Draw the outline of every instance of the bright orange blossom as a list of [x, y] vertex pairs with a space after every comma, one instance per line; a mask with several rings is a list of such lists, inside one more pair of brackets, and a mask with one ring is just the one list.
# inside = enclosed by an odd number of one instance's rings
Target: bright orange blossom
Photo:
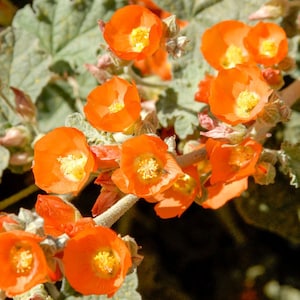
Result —
[[140, 116], [141, 107], [139, 94], [135, 84], [131, 84], [127, 81], [119, 77], [115, 76], [103, 84], [93, 89], [87, 97], [87, 102], [84, 108], [84, 112], [88, 121], [96, 128], [100, 130], [112, 132], [122, 132], [135, 123]]
[[97, 294], [105, 294], [111, 297], [118, 289], [121, 285], [131, 264], [131, 255], [126, 245], [121, 238], [119, 238], [115, 232], [109, 228], [99, 226], [83, 230], [69, 240], [68, 241], [64, 250], [63, 263], [66, 277], [71, 286], [77, 291], [85, 295]]
[[47, 192], [60, 194], [69, 193], [77, 194], [82, 188], [95, 168], [95, 160], [84, 135], [82, 132], [74, 128], [68, 127], [58, 127], [48, 133], [37, 141], [34, 146], [34, 161], [32, 170], [34, 175], [36, 185]]

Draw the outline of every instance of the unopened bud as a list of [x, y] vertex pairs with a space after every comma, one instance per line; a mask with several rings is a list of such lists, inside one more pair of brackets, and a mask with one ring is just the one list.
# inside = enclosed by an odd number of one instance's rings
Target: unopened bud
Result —
[[277, 19], [277, 18], [286, 16], [288, 12], [289, 8], [289, 4], [287, 0], [272, 0], [266, 3], [248, 17], [249, 20], [254, 20], [273, 19]]
[[18, 126], [16, 127], [12, 127], [6, 130], [5, 135], [2, 137], [0, 137], [0, 145], [2, 145], [6, 147], [21, 147], [25, 145], [29, 138], [28, 136], [28, 132], [24, 126]]
[[272, 68], [267, 68], [262, 70], [262, 74], [264, 78], [270, 86], [271, 88], [275, 90], [279, 90], [284, 84], [284, 82], [282, 74], [280, 70]]
[[11, 154], [9, 163], [10, 163], [11, 166], [23, 166], [27, 165], [31, 163], [33, 159], [32, 154], [27, 152], [19, 152]]
[[266, 185], [274, 183], [275, 178], [276, 174], [276, 170], [274, 166], [271, 163], [262, 161], [263, 162], [259, 162], [256, 166], [256, 170], [253, 176], [255, 183], [262, 185]]

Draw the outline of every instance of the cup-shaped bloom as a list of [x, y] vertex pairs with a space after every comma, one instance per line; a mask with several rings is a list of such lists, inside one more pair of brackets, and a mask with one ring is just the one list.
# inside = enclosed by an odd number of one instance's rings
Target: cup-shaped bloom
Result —
[[122, 192], [135, 194], [140, 197], [150, 196], [163, 191], [170, 187], [183, 173], [181, 169], [172, 155], [168, 153], [168, 146], [158, 137], [144, 134], [136, 137], [130, 138], [122, 144], [120, 166], [112, 175], [112, 180]]
[[77, 291], [85, 295], [96, 294], [105, 294], [110, 297], [116, 292], [121, 285], [131, 265], [131, 255], [125, 243], [114, 231], [109, 228], [98, 226], [93, 228], [87, 229], [82, 231], [70, 239], [67, 243], [64, 252], [63, 261], [65, 276], [72, 287]]
[[1, 265], [0, 288], [6, 292], [7, 296], [11, 297], [25, 292], [38, 284], [43, 283], [48, 281], [48, 274], [49, 268], [43, 251], [39, 244], [42, 240], [42, 238], [34, 234], [17, 230], [8, 231], [0, 233], [0, 261]]
[[105, 25], [104, 29], [103, 36], [113, 53], [118, 57], [125, 60], [143, 59], [155, 53], [159, 49], [163, 33], [163, 24], [159, 17], [157, 16], [147, 8], [137, 5], [128, 5], [117, 10]]
[[274, 23], [260, 22], [253, 26], [250, 30], [244, 40], [245, 46], [249, 52], [253, 57], [256, 63], [261, 64], [265, 66], [271, 66], [276, 64], [283, 60], [287, 56], [288, 52], [288, 43], [286, 34], [284, 30], [278, 25]]
[[112, 132], [121, 132], [135, 123], [140, 115], [141, 107], [139, 94], [135, 84], [131, 84], [127, 81], [116, 76], [91, 91], [87, 98], [87, 102], [84, 108], [84, 112], [88, 121], [96, 128], [100, 130]]
[[52, 195], [42, 195], [38, 195], [35, 207], [36, 212], [43, 218], [44, 222], [44, 228], [45, 234], [54, 236], [56, 237], [65, 233], [71, 236], [75, 235], [78, 231], [84, 228], [90, 227], [94, 227], [95, 223], [92, 218], [87, 217], [83, 218], [80, 213], [71, 203], [64, 201], [59, 197]]
[[232, 125], [236, 125], [240, 123], [246, 123], [256, 119], [258, 115], [263, 109], [268, 100], [272, 90], [264, 79], [259, 68], [253, 65], [238, 65], [234, 68], [225, 70], [220, 70], [216, 78], [211, 83], [211, 88], [209, 98], [209, 103], [211, 111], [216, 117], [223, 121]]
[[210, 179], [211, 184], [230, 182], [252, 175], [256, 172], [256, 164], [260, 156], [262, 149], [262, 145], [259, 143], [251, 139], [245, 139], [242, 143], [235, 145], [229, 145], [213, 139], [208, 139], [206, 143], [206, 148], [211, 165], [212, 171]]
[[72, 193], [76, 194], [83, 188], [95, 166], [95, 160], [84, 135], [82, 132], [74, 128], [68, 127], [58, 127], [45, 135], [36, 142], [34, 146], [34, 161], [32, 170], [34, 175], [36, 185], [47, 192], [61, 194], [68, 193]]
[[251, 60], [247, 51], [243, 43], [243, 39], [248, 33], [251, 27], [241, 21], [233, 20], [226, 20], [218, 23], [209, 28], [203, 33], [202, 38], [201, 45], [200, 49], [204, 57], [209, 64], [217, 70], [226, 69], [234, 67], [238, 64], [246, 63]]
[[157, 202], [154, 208], [156, 212], [156, 214], [162, 218], [171, 218], [176, 216], [180, 217], [185, 210], [192, 204], [196, 197], [201, 194], [201, 186], [197, 169], [197, 167], [192, 165], [183, 169], [185, 173], [177, 179], [175, 183], [168, 189], [151, 197], [144, 198], [147, 202]]
[[244, 178], [227, 183], [224, 183], [220, 182], [213, 185], [207, 185], [206, 188], [207, 192], [207, 196], [206, 200], [200, 205], [205, 208], [217, 209], [221, 207], [234, 198], [239, 197], [242, 193], [248, 189], [248, 177], [244, 177]]

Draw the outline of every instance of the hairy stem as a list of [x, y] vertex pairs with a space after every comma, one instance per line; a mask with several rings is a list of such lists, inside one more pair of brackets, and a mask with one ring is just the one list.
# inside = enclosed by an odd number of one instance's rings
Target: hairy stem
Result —
[[140, 198], [136, 196], [131, 194], [128, 194], [122, 198], [111, 207], [103, 213], [98, 216], [94, 218], [95, 224], [107, 227], [111, 227], [114, 223], [120, 219], [120, 217], [124, 215], [139, 199]]

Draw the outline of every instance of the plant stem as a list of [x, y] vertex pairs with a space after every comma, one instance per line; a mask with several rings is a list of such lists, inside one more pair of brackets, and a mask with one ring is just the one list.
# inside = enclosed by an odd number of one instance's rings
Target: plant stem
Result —
[[186, 167], [198, 162], [202, 161], [206, 156], [206, 152], [205, 148], [201, 148], [192, 152], [179, 156], [176, 157], [177, 162], [180, 166], [182, 168]]
[[298, 79], [297, 79], [289, 85], [284, 89], [282, 91], [278, 92], [280, 99], [284, 100], [285, 104], [289, 107], [291, 107], [300, 97], [300, 80]]
[[128, 194], [122, 198], [111, 207], [103, 213], [98, 216], [94, 218], [95, 224], [107, 227], [111, 227], [121, 216], [125, 214], [125, 212], [129, 210], [139, 199], [140, 198], [136, 196], [131, 194]]
[[39, 188], [34, 184], [31, 185], [27, 187], [15, 194], [1, 201], [0, 202], [0, 211], [15, 203], [16, 203], [26, 197], [39, 190]]

